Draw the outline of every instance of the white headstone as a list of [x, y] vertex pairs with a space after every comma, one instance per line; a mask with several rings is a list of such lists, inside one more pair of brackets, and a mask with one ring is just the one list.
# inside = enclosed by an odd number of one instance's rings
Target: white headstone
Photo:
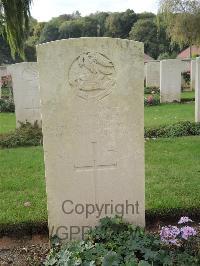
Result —
[[196, 79], [195, 86], [195, 120], [196, 122], [200, 122], [200, 57], [199, 57], [195, 59], [196, 63], [196, 77], [195, 81]]
[[82, 38], [76, 39], [63, 40], [40, 45], [37, 48], [39, 70], [43, 125], [44, 145], [49, 224], [50, 234], [55, 234], [62, 239], [81, 238], [84, 230], [97, 224], [99, 219], [105, 216], [114, 216], [123, 212], [124, 218], [130, 222], [143, 226], [145, 222], [144, 181], [144, 148], [143, 129], [144, 125], [143, 116], [143, 89], [144, 63], [143, 44], [133, 41], [108, 38]]
[[182, 72], [189, 72], [191, 67], [191, 59], [185, 59], [181, 61], [182, 63]]
[[160, 86], [160, 61], [147, 61], [149, 62], [145, 63], [146, 67], [146, 87], [155, 87], [159, 88]]
[[166, 60], [162, 60], [160, 63], [160, 71], [161, 75], [160, 80], [160, 99], [162, 103], [169, 102], [173, 102], [175, 101], [180, 102], [181, 92], [181, 79], [182, 65], [181, 60], [177, 59], [168, 59]]
[[15, 109], [17, 126], [20, 126], [19, 122], [25, 122], [27, 121], [33, 124], [36, 120], [40, 126], [41, 122], [41, 114], [40, 105], [39, 86], [38, 67], [36, 62], [24, 62], [16, 64], [8, 66], [8, 69], [11, 74], [12, 78]]
[[194, 90], [195, 88], [195, 84], [196, 70], [196, 60], [191, 60], [191, 90]]

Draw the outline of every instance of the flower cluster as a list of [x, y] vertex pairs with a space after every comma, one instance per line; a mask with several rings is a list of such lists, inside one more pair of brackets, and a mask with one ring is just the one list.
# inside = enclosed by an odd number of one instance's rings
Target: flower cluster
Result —
[[190, 237], [193, 236], [195, 236], [197, 233], [195, 229], [189, 226], [185, 226], [181, 228], [181, 237], [186, 240]]
[[190, 222], [194, 222], [190, 219], [188, 218], [190, 217], [183, 216], [183, 218], [182, 216], [178, 222], [178, 224], [184, 224]]
[[176, 226], [170, 226], [172, 225], [168, 226], [162, 227], [162, 229], [160, 233], [161, 241], [166, 244], [170, 244], [177, 245], [178, 247], [179, 243], [179, 242], [177, 238], [180, 233], [180, 231], [178, 227]]
[[181, 218], [178, 223], [179, 225], [183, 225], [184, 224], [184, 226], [183, 226], [179, 228], [176, 226], [170, 226], [172, 225], [162, 227], [160, 232], [160, 236], [161, 240], [164, 244], [170, 245], [181, 246], [181, 244], [184, 240], [188, 240], [189, 238], [197, 235], [197, 234], [196, 230], [192, 227], [187, 225], [185, 225], [186, 224], [190, 222], [194, 222], [188, 217], [181, 217]]

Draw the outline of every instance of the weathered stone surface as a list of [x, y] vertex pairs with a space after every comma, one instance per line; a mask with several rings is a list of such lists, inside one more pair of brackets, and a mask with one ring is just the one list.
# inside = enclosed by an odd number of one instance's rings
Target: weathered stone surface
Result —
[[160, 80], [160, 99], [162, 103], [167, 102], [173, 102], [175, 101], [180, 102], [181, 90], [181, 79], [182, 65], [181, 60], [175, 59], [168, 59], [166, 60], [162, 60], [160, 63], [160, 71], [161, 75]]
[[23, 122], [27, 121], [33, 124], [36, 120], [40, 126], [41, 122], [41, 113], [40, 106], [39, 85], [38, 68], [36, 62], [25, 62], [23, 63], [13, 64], [8, 67], [8, 70], [12, 77], [13, 89], [14, 98], [15, 106], [16, 120], [17, 126], [19, 126], [19, 122]]
[[149, 62], [145, 63], [146, 71], [146, 86], [149, 87], [158, 87], [159, 89], [160, 85], [160, 61], [147, 61]]
[[196, 122], [200, 122], [200, 57], [199, 57], [195, 59], [196, 63], [196, 76], [195, 81], [196, 79], [195, 86], [195, 120]]
[[[145, 222], [144, 185], [144, 148], [143, 129], [144, 125], [143, 116], [143, 92], [144, 62], [143, 45], [137, 42], [125, 40], [108, 38], [82, 38], [57, 41], [37, 46], [40, 81], [43, 126], [46, 178], [50, 234], [56, 234], [65, 240], [73, 238], [81, 238], [85, 227], [97, 225], [99, 218], [110, 216], [124, 212], [125, 219], [136, 224], [144, 226]], [[102, 207], [101, 213], [97, 210]], [[88, 208], [90, 213], [86, 213]]]
[[191, 67], [191, 59], [185, 59], [181, 61], [182, 63], [182, 72], [189, 72]]

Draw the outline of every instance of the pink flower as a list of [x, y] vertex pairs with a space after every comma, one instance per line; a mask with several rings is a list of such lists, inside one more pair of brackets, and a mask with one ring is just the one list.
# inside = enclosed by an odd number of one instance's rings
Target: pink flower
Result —
[[177, 245], [178, 247], [179, 243], [178, 240], [176, 238], [180, 233], [180, 231], [178, 227], [174, 226], [165, 226], [164, 228], [163, 226], [160, 233], [161, 241], [166, 244], [170, 244]]
[[187, 240], [189, 237], [194, 236], [197, 234], [196, 230], [193, 228], [189, 226], [185, 226], [181, 228], [181, 235], [183, 239]]
[[178, 223], [179, 224], [187, 223], [190, 222], [194, 222], [190, 219], [188, 218], [190, 217], [184, 216], [182, 217], [181, 217]]

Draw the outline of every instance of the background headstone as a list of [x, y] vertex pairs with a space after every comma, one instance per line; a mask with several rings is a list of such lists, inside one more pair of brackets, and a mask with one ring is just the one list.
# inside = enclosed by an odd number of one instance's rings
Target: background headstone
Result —
[[175, 101], [180, 102], [181, 90], [181, 79], [182, 65], [181, 60], [177, 59], [169, 59], [165, 60], [162, 60], [160, 63], [160, 99], [162, 103], [169, 102], [173, 102]]
[[191, 59], [184, 59], [180, 62], [182, 62], [182, 72], [189, 72], [191, 67]]
[[41, 116], [40, 103], [39, 88], [39, 84], [38, 67], [36, 62], [24, 62], [16, 64], [8, 66], [8, 69], [11, 74], [12, 78], [13, 91], [14, 97], [16, 120], [17, 126], [19, 126], [19, 122], [23, 122], [27, 121], [33, 124], [36, 120], [40, 126], [41, 122]]
[[[108, 38], [82, 38], [57, 41], [37, 46], [40, 81], [41, 104], [42, 111], [45, 161], [49, 225], [50, 233], [65, 239], [80, 238], [84, 228], [96, 225], [99, 219], [105, 216], [113, 216], [121, 213], [120, 209], [124, 208], [124, 219], [144, 227], [145, 221], [144, 182], [144, 126], [143, 115], [144, 111], [143, 96], [144, 63], [143, 44], [133, 41]], [[90, 213], [95, 206], [95, 212], [87, 217], [86, 206], [90, 204]], [[104, 206], [102, 213], [98, 215], [97, 206]], [[105, 210], [105, 205], [110, 206]], [[75, 233], [71, 234], [74, 229]]]
[[196, 74], [195, 91], [195, 120], [196, 122], [200, 122], [200, 57], [199, 57], [195, 59], [196, 63]]
[[149, 62], [145, 63], [146, 71], [146, 87], [155, 87], [159, 88], [160, 86], [160, 61], [147, 61]]

